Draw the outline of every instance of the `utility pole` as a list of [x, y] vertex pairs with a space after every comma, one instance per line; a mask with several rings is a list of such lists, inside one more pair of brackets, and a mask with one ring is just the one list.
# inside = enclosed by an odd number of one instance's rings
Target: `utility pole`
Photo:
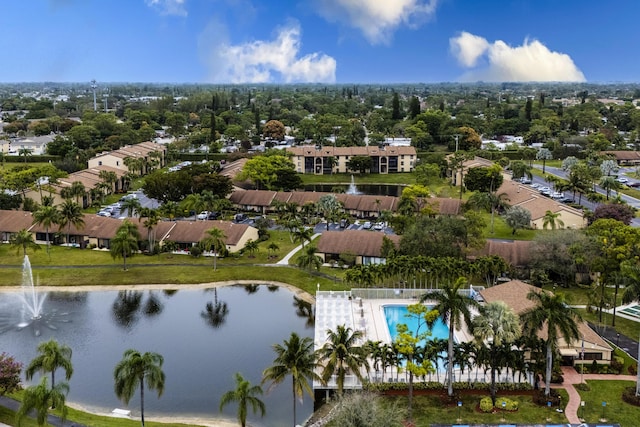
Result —
[[455, 152], [457, 152], [459, 147], [459, 137], [462, 135], [458, 134], [454, 134], [455, 142]]
[[91, 86], [93, 93], [93, 101], [94, 111], [97, 111], [97, 109], [96, 94], [97, 84], [95, 79], [91, 81]]

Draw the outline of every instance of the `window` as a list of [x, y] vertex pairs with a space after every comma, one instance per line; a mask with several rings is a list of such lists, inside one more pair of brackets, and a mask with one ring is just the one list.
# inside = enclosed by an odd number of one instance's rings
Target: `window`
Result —
[[116, 165], [119, 166], [119, 161], [116, 161]]
[[99, 161], [98, 164], [100, 167], [102, 165], [102, 161]]

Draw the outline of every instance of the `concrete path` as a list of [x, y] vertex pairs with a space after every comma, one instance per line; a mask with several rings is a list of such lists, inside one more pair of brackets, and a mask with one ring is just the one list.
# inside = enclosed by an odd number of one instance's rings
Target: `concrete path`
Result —
[[[286, 255], [283, 259], [280, 260], [275, 264], [280, 265], [288, 265], [290, 260], [297, 252], [301, 250], [303, 246], [299, 245], [296, 247]], [[319, 236], [322, 235], [319, 233], [315, 233], [311, 238], [309, 243], [310, 243]]]
[[591, 380], [613, 380], [636, 381], [638, 377], [631, 375], [592, 374], [580, 374], [572, 367], [562, 367], [562, 371], [564, 379], [563, 384], [552, 384], [551, 387], [557, 389], [565, 389], [569, 396], [569, 401], [564, 409], [568, 422], [572, 424], [580, 424], [582, 422], [578, 416], [578, 411], [580, 407], [581, 397], [573, 385], [581, 383], [581, 376], [584, 381]]

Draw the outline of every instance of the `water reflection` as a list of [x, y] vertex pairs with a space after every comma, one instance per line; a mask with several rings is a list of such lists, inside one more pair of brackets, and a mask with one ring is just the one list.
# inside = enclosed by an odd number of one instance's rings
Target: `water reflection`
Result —
[[249, 294], [253, 294], [257, 292], [259, 289], [260, 285], [258, 284], [246, 284], [248, 285], [244, 285], [244, 287], [245, 291]]
[[296, 309], [296, 314], [298, 317], [306, 319], [305, 327], [309, 328], [313, 328], [315, 323], [315, 315], [312, 304], [308, 302], [303, 299], [294, 296], [294, 300], [293, 304]]
[[214, 328], [218, 328], [223, 325], [229, 312], [228, 310], [227, 303], [225, 302], [218, 301], [217, 288], [214, 288], [214, 302], [207, 302], [205, 310], [201, 312], [201, 316], [209, 326], [211, 326]]
[[[264, 369], [274, 362], [273, 344], [282, 342], [295, 332], [302, 337], [312, 337], [313, 333], [309, 326], [313, 318], [311, 307], [284, 287], [273, 293], [266, 284], [251, 287], [255, 292], [249, 294], [242, 285], [205, 290], [183, 289], [176, 293], [160, 291], [95, 291], [83, 294], [50, 295], [43, 307], [49, 326], [41, 326], [40, 338], [10, 326], [0, 337], [1, 348], [26, 365], [35, 356], [37, 346], [41, 341], [53, 338], [73, 348], [74, 377], [70, 380], [69, 401], [104, 413], [122, 405], [113, 392], [113, 370], [125, 350], [132, 348], [142, 351], [151, 351], [164, 355], [166, 379], [165, 390], [161, 399], [145, 398], [145, 412], [150, 416], [189, 416], [211, 418], [222, 416], [217, 409], [222, 393], [235, 387], [230, 372], [240, 372], [253, 383], [260, 383]], [[277, 387], [261, 398], [267, 404], [267, 414], [264, 419], [249, 417], [249, 423], [255, 427], [289, 427], [291, 418], [291, 395], [288, 387]], [[0, 324], [9, 317], [18, 318], [18, 297], [0, 291]], [[312, 400], [306, 399], [297, 409], [302, 419], [312, 412]], [[135, 396], [128, 407], [137, 415], [139, 401]], [[236, 419], [232, 409], [221, 414], [232, 420]]]

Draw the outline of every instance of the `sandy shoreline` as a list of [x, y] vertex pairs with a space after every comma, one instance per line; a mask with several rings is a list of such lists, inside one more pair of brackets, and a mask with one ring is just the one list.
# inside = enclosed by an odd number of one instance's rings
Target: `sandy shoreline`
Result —
[[[145, 421], [151, 421], [165, 423], [181, 423], [190, 425], [194, 425], [206, 427], [237, 427], [238, 422], [227, 419], [215, 418], [215, 416], [205, 418], [199, 417], [178, 416], [174, 417], [167, 416], [155, 417], [148, 413], [145, 413]], [[67, 402], [66, 405], [74, 409], [84, 412], [91, 413], [97, 415], [111, 417], [112, 414], [104, 411], [88, 408], [72, 402]], [[134, 420], [139, 419], [139, 415], [136, 412], [136, 415], [129, 418]]]
[[[156, 284], [126, 285], [98, 285], [86, 286], [82, 285], [74, 286], [37, 286], [38, 291], [47, 292], [80, 292], [103, 291], [138, 290], [169, 290], [192, 289], [204, 289], [228, 286], [240, 284], [240, 285], [261, 284], [286, 288], [296, 295], [299, 298], [312, 304], [315, 303], [315, 297], [305, 291], [284, 282], [252, 280], [232, 280], [230, 281], [224, 281], [194, 284]], [[0, 293], [5, 292], [20, 292], [21, 286], [0, 286]]]

